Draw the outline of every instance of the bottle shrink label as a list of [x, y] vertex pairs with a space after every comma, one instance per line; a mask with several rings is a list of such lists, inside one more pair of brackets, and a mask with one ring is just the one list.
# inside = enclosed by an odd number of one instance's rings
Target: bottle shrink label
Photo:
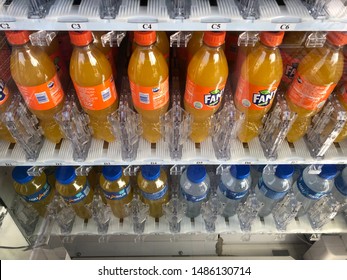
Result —
[[297, 72], [287, 92], [287, 96], [290, 101], [297, 106], [305, 109], [313, 111], [322, 107], [329, 96], [332, 92], [336, 86], [336, 83], [332, 83], [328, 85], [324, 86], [315, 85], [310, 83]]
[[216, 110], [220, 106], [225, 87], [225, 81], [222, 81], [213, 87], [201, 86], [193, 82], [188, 75], [187, 80], [184, 98], [186, 103], [192, 107], [198, 110]]
[[166, 105], [169, 101], [169, 79], [168, 77], [157, 85], [151, 86], [143, 86], [133, 83], [135, 82], [130, 81], [130, 85], [132, 96], [133, 103], [135, 107], [145, 110], [154, 110], [159, 109]]
[[297, 54], [294, 56], [291, 55], [284, 50], [282, 48], [281, 53], [283, 64], [283, 71], [282, 82], [283, 82], [288, 85], [289, 84], [290, 84], [295, 76], [296, 73], [300, 62], [302, 58], [302, 56], [300, 56]]
[[[340, 97], [345, 104], [347, 104], [347, 82], [345, 82], [340, 88], [338, 92], [338, 96], [340, 96]], [[1, 100], [0, 103], [1, 105]]]
[[252, 84], [241, 76], [240, 76], [238, 81], [237, 88], [235, 95], [235, 101], [236, 103], [252, 110], [263, 110], [268, 108], [272, 105], [279, 83], [277, 82], [267, 86], [261, 86]]
[[81, 201], [88, 196], [88, 195], [90, 191], [90, 186], [88, 181], [84, 186], [82, 190], [80, 192], [73, 196], [68, 196], [70, 197], [64, 196], [63, 199], [68, 203], [73, 204], [77, 203]]
[[222, 183], [219, 184], [219, 189], [222, 194], [229, 199], [234, 200], [239, 200], [243, 198], [248, 192], [248, 190], [240, 192], [235, 192], [230, 190]]
[[24, 86], [17, 84], [17, 86], [27, 105], [31, 109], [40, 111], [43, 110], [47, 110], [51, 109], [55, 107], [62, 102], [64, 96], [64, 92], [63, 90], [57, 74], [53, 78], [47, 82], [43, 84], [35, 86]]
[[74, 82], [74, 86], [80, 102], [83, 108], [90, 110], [102, 110], [112, 105], [116, 102], [117, 98], [117, 93], [114, 81], [112, 74], [111, 77], [103, 82], [102, 84], [87, 87], [83, 86], [79, 86], [78, 84]]
[[208, 191], [207, 190], [204, 194], [197, 196], [196, 196], [186, 193], [182, 188], [181, 191], [183, 198], [187, 201], [195, 203], [195, 202], [199, 202], [205, 199], [206, 199], [207, 195], [208, 195]]
[[297, 182], [297, 186], [301, 194], [305, 197], [309, 199], [316, 200], [318, 200], [327, 194], [326, 192], [316, 192], [309, 188], [304, 181], [303, 176], [300, 176], [300, 177]]
[[273, 190], [268, 187], [264, 181], [262, 177], [259, 180], [258, 187], [261, 192], [268, 198], [269, 198], [273, 200], [279, 200], [283, 198], [287, 193], [287, 191], [279, 192]]
[[164, 197], [168, 190], [168, 186], [166, 184], [160, 191], [153, 193], [149, 193], [142, 190], [141, 191], [142, 196], [146, 199], [151, 200], [158, 200]]
[[23, 197], [25, 201], [32, 203], [39, 202], [43, 200], [50, 194], [51, 190], [51, 187], [47, 182], [39, 191], [33, 194], [25, 196], [21, 196]]
[[121, 190], [117, 192], [111, 192], [103, 190], [104, 195], [106, 199], [111, 200], [120, 200], [124, 198], [130, 193], [131, 189], [131, 187], [129, 183], [126, 187]]
[[9, 94], [8, 90], [4, 85], [2, 82], [0, 85], [0, 106], [4, 104], [8, 99], [9, 98]]

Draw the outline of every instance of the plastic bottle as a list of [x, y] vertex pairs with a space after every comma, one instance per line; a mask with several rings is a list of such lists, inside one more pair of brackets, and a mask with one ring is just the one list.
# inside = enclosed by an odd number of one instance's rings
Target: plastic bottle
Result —
[[29, 32], [25, 31], [10, 31], [6, 32], [7, 39], [12, 46], [11, 61], [11, 73], [14, 80], [28, 107], [39, 119], [46, 138], [54, 143], [58, 143], [63, 137], [58, 124], [54, 119], [54, 115], [62, 110], [64, 102], [65, 95], [58, 77], [54, 63], [52, 61], [42, 48], [32, 46], [29, 40]]
[[118, 108], [118, 101], [116, 89], [111, 66], [105, 55], [93, 44], [93, 39], [91, 31], [83, 31], [81, 32], [70, 32], [69, 34], [74, 47], [70, 63], [70, 75], [80, 102], [85, 112], [89, 115], [90, 121], [90, 125], [93, 130], [93, 137], [109, 142], [115, 141], [107, 117]]
[[281, 43], [285, 32], [260, 32], [260, 43], [248, 55], [242, 65], [240, 76], [239, 75], [236, 91], [234, 97], [235, 105], [240, 111], [245, 113], [245, 121], [238, 133], [238, 138], [243, 142], [249, 142], [259, 134], [259, 130], [262, 125], [262, 120], [264, 116], [270, 109], [272, 104], [278, 87], [282, 77], [283, 69], [283, 65], [281, 55], [278, 47]]
[[144, 203], [149, 205], [149, 215], [154, 218], [160, 218], [163, 214], [162, 205], [168, 202], [169, 196], [167, 178], [166, 172], [156, 165], [150, 165], [148, 166], [142, 166], [141, 171], [138, 175], [137, 182], [140, 192], [141, 199]]
[[66, 31], [60, 31], [57, 36], [59, 47], [61, 54], [62, 59], [67, 67], [68, 70], [73, 49], [73, 48], [70, 41], [69, 33]]
[[148, 32], [134, 32], [134, 40], [137, 46], [131, 56], [128, 68], [128, 73], [133, 103], [136, 110], [142, 117], [143, 137], [148, 141], [152, 143], [156, 142], [161, 138], [160, 127], [160, 117], [166, 113], [169, 105], [169, 79], [168, 66], [163, 55], [162, 54], [155, 45], [156, 39], [156, 33], [152, 31]]
[[58, 167], [55, 172], [56, 180], [56, 189], [65, 201], [67, 203], [71, 205], [75, 212], [77, 216], [83, 219], [90, 219], [92, 215], [91, 216], [91, 211], [86, 206], [91, 203], [93, 199], [94, 191], [90, 186], [86, 176], [76, 176], [75, 172], [75, 168], [71, 166], [65, 166], [63, 167]]
[[204, 32], [202, 31], [194, 31], [192, 34], [192, 36], [187, 45], [187, 56], [188, 60], [187, 61], [187, 66], [197, 51], [201, 48], [203, 44], [203, 40]]
[[203, 38], [204, 44], [194, 55], [189, 64], [187, 72], [186, 87], [184, 97], [184, 107], [193, 116], [192, 131], [190, 137], [193, 142], [199, 143], [203, 141], [208, 137], [211, 124], [210, 120], [212, 115], [217, 111], [220, 106], [224, 90], [228, 75], [228, 64], [223, 50], [221, 46], [224, 44], [225, 36], [225, 32], [205, 32]]
[[334, 182], [334, 186], [332, 190], [332, 195], [341, 205], [341, 209], [340, 207], [339, 212], [345, 212], [347, 209], [347, 167], [345, 167], [340, 174], [336, 177]]
[[286, 93], [286, 97], [290, 109], [298, 114], [298, 116], [287, 136], [288, 142], [294, 142], [300, 139], [306, 132], [311, 121], [311, 117], [315, 115], [320, 110], [342, 76], [343, 66], [343, 58], [342, 49], [343, 45], [347, 43], [347, 33], [339, 32], [329, 32], [327, 36], [327, 40], [323, 48], [314, 48], [304, 57], [299, 65], [296, 75], [293, 80]]
[[16, 143], [6, 126], [1, 120], [2, 113], [3, 114], [4, 114], [11, 103], [12, 99], [12, 96], [9, 91], [3, 80], [0, 79], [0, 140], [4, 140], [12, 143]]
[[229, 217], [235, 215], [238, 206], [247, 196], [252, 183], [252, 179], [250, 175], [250, 166], [246, 165], [232, 165], [229, 169], [225, 169], [222, 174], [220, 183], [217, 189], [217, 193], [218, 197], [222, 203], [225, 203], [224, 209], [222, 215], [225, 217]]
[[337, 174], [337, 169], [335, 165], [323, 165], [320, 174], [309, 174], [309, 166], [304, 169], [301, 175], [298, 179], [293, 186], [293, 191], [295, 196], [298, 201], [302, 203], [302, 206], [299, 211], [297, 215], [298, 217], [303, 216], [316, 201], [330, 193], [334, 185], [334, 179]]
[[[337, 91], [336, 95], [339, 102], [342, 107], [347, 111], [347, 81], [341, 85]], [[347, 124], [345, 124], [341, 131], [334, 141], [335, 142], [341, 142], [347, 138]]]
[[283, 199], [291, 187], [293, 182], [293, 177], [294, 169], [292, 165], [278, 165], [277, 167], [273, 166], [266, 166], [263, 171], [262, 176], [259, 180], [257, 185], [255, 189], [256, 196], [258, 200], [264, 204], [264, 205], [257, 214], [261, 217], [264, 217], [270, 214], [276, 203]]
[[12, 173], [12, 177], [14, 181], [13, 185], [15, 190], [24, 200], [32, 205], [36, 209], [40, 216], [44, 216], [46, 212], [47, 206], [52, 200], [54, 196], [54, 190], [51, 185], [47, 181], [46, 173], [42, 172], [40, 176], [30, 176], [27, 172], [30, 167], [24, 166], [18, 166], [13, 169]]
[[170, 54], [170, 44], [167, 35], [165, 31], [156, 31], [156, 46], [163, 55], [167, 63], [169, 64]]
[[129, 176], [123, 175], [123, 170], [121, 166], [104, 166], [102, 170], [102, 174], [100, 177], [100, 186], [102, 189], [108, 205], [110, 206], [114, 215], [119, 218], [123, 218], [126, 216], [125, 213], [124, 205], [130, 203], [133, 197], [133, 192], [130, 184], [130, 180]]
[[183, 198], [187, 203], [187, 207], [185, 215], [190, 218], [196, 218], [200, 213], [202, 202], [206, 200], [208, 196], [210, 189], [210, 179], [208, 175], [204, 166], [200, 165], [191, 165], [184, 171], [180, 179], [180, 186], [181, 194]]

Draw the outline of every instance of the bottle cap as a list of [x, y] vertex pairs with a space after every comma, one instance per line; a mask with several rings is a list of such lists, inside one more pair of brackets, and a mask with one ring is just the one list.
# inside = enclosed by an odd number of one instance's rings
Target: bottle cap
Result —
[[20, 184], [24, 184], [30, 182], [35, 177], [28, 175], [27, 171], [32, 167], [24, 166], [18, 166], [14, 168], [12, 172], [12, 177], [16, 182]]
[[200, 165], [192, 165], [187, 167], [187, 179], [194, 183], [201, 183], [206, 177], [206, 170], [204, 166]]
[[334, 45], [339, 46], [347, 45], [347, 32], [328, 32], [327, 37], [327, 41]]
[[30, 33], [27, 31], [6, 31], [5, 33], [8, 41], [11, 45], [21, 45], [25, 44], [30, 40], [29, 37]]
[[347, 184], [343, 177], [342, 173], [340, 173], [339, 176], [336, 177], [335, 182], [335, 186], [336, 188], [342, 195], [347, 196]]
[[231, 176], [232, 176], [237, 179], [243, 179], [247, 178], [250, 174], [250, 166], [248, 165], [232, 165], [230, 168], [230, 172]]
[[93, 36], [91, 31], [70, 31], [69, 33], [70, 39], [72, 44], [76, 46], [85, 46], [87, 45], [93, 41]]
[[102, 173], [105, 179], [109, 181], [115, 181], [122, 177], [122, 167], [120, 166], [104, 166], [102, 169]]
[[280, 45], [281, 45], [282, 42], [284, 37], [285, 32], [283, 31], [273, 32], [268, 31], [264, 32], [261, 32], [260, 35], [260, 41], [265, 45], [271, 47], [276, 47]]
[[324, 179], [333, 179], [337, 174], [337, 170], [336, 165], [323, 165], [320, 173], [319, 176], [320, 177]]
[[144, 46], [148, 46], [156, 42], [156, 32], [154, 31], [135, 31], [134, 34], [134, 41], [139, 45]]
[[146, 165], [141, 167], [141, 173], [144, 179], [149, 180], [156, 180], [160, 175], [160, 166], [156, 165]]
[[226, 32], [224, 31], [205, 31], [203, 37], [203, 42], [207, 45], [213, 47], [217, 47], [223, 45], [225, 41]]
[[55, 172], [55, 176], [57, 181], [62, 184], [69, 184], [73, 182], [75, 180], [76, 176], [75, 172], [75, 168], [71, 166], [64, 166], [62, 167], [58, 167]]
[[278, 165], [276, 169], [275, 174], [276, 176], [282, 179], [287, 179], [291, 177], [293, 175], [294, 171], [294, 167], [291, 165]]

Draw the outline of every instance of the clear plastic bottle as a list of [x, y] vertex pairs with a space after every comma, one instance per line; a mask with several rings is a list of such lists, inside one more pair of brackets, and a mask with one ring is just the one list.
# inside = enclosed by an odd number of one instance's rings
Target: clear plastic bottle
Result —
[[[343, 83], [342, 83], [340, 87], [337, 89], [336, 96], [341, 106], [347, 111], [347, 81]], [[347, 124], [345, 124], [341, 131], [334, 141], [335, 142], [341, 142], [347, 138]]]
[[14, 181], [13, 185], [15, 190], [24, 200], [32, 205], [38, 212], [40, 216], [44, 216], [48, 205], [52, 200], [54, 196], [54, 190], [51, 185], [47, 181], [46, 173], [42, 172], [40, 176], [30, 176], [27, 172], [30, 167], [24, 166], [18, 166], [13, 169], [12, 173], [12, 177]]
[[217, 195], [221, 202], [225, 204], [224, 209], [222, 215], [225, 217], [229, 217], [235, 215], [239, 203], [243, 201], [247, 196], [252, 183], [252, 179], [250, 175], [250, 166], [246, 165], [232, 165], [229, 169], [225, 169], [222, 174], [220, 183], [217, 189]]
[[115, 141], [114, 135], [112, 134], [110, 125], [107, 118], [112, 113], [118, 109], [118, 101], [116, 88], [111, 66], [105, 55], [93, 44], [93, 37], [91, 31], [82, 31], [80, 32], [69, 32], [71, 42], [74, 46], [73, 52], [71, 57], [70, 66], [70, 75], [80, 102], [85, 112], [89, 115], [90, 121], [90, 125], [93, 130], [93, 137], [109, 142]]
[[309, 166], [304, 169], [301, 175], [298, 179], [293, 186], [293, 191], [295, 196], [298, 201], [302, 203], [302, 206], [299, 211], [297, 215], [298, 217], [303, 216], [316, 201], [330, 193], [333, 188], [334, 184], [334, 179], [337, 174], [337, 169], [335, 165], [323, 165], [322, 169], [320, 174], [309, 174]]
[[224, 43], [226, 32], [204, 32], [203, 45], [194, 55], [189, 64], [187, 72], [186, 87], [184, 97], [184, 109], [191, 114], [193, 118], [192, 127], [190, 138], [193, 142], [199, 143], [203, 141], [208, 137], [211, 124], [211, 116], [219, 109], [228, 75], [228, 65], [222, 46]]
[[255, 189], [256, 196], [258, 200], [264, 204], [264, 205], [257, 214], [261, 217], [264, 217], [270, 214], [276, 203], [283, 199], [286, 194], [287, 194], [293, 183], [293, 179], [294, 167], [291, 165], [278, 165], [277, 167], [272, 165], [267, 165], [264, 169], [261, 177], [258, 182], [258, 184]]
[[286, 93], [286, 99], [291, 110], [297, 113], [297, 118], [293, 124], [287, 135], [288, 142], [295, 142], [304, 136], [311, 122], [311, 118], [322, 108], [325, 102], [338, 83], [342, 75], [343, 69], [343, 59], [342, 48], [347, 42], [347, 33], [341, 32], [329, 32], [327, 36], [327, 40], [323, 48], [313, 48], [302, 60], [298, 67], [296, 74]]
[[42, 48], [38, 47], [32, 46], [29, 39], [29, 31], [8, 31], [6, 34], [7, 39], [12, 46], [11, 61], [11, 73], [14, 80], [29, 109], [38, 117], [46, 138], [54, 143], [58, 143], [63, 137], [58, 124], [55, 120], [54, 115], [62, 110], [65, 96], [54, 64], [50, 58]]
[[180, 184], [181, 194], [187, 203], [186, 216], [190, 218], [196, 218], [200, 213], [202, 202], [206, 200], [208, 196], [210, 189], [210, 179], [208, 175], [204, 166], [200, 165], [192, 165], [187, 167], [187, 169], [183, 173], [180, 179]]
[[129, 176], [123, 175], [123, 170], [121, 166], [104, 166], [102, 170], [102, 174], [100, 177], [100, 186], [102, 189], [108, 205], [110, 206], [112, 211], [115, 216], [119, 218], [123, 218], [126, 216], [125, 212], [124, 205], [130, 203], [133, 197], [133, 191], [130, 184], [130, 180]]
[[202, 31], [194, 31], [192, 34], [192, 36], [187, 45], [187, 66], [197, 51], [201, 48], [203, 44], [203, 40], [204, 32]]
[[341, 209], [340, 207], [339, 212], [345, 212], [347, 209], [347, 167], [345, 167], [342, 171], [335, 179], [334, 186], [332, 190], [332, 194], [335, 199], [341, 204]]
[[160, 218], [163, 214], [162, 205], [168, 202], [169, 198], [168, 185], [166, 172], [156, 165], [150, 165], [146, 166], [142, 166], [137, 179], [137, 183], [140, 190], [141, 199], [144, 203], [149, 205], [149, 215], [155, 218]]
[[4, 140], [15, 144], [15, 140], [12, 136], [6, 126], [1, 120], [2, 113], [3, 114], [4, 114], [11, 103], [12, 99], [12, 95], [9, 91], [3, 80], [0, 79], [0, 140]]
[[168, 37], [165, 31], [156, 31], [156, 46], [163, 55], [167, 63], [169, 64], [170, 54], [170, 44], [168, 38]]
[[57, 167], [55, 172], [56, 180], [56, 189], [65, 201], [67, 203], [73, 208], [77, 216], [83, 219], [90, 219], [92, 216], [90, 209], [87, 208], [87, 205], [91, 203], [93, 199], [94, 192], [89, 183], [86, 176], [77, 176], [75, 173], [75, 168], [71, 166], [66, 166], [62, 167]]
[[258, 135], [262, 126], [262, 120], [264, 116], [271, 108], [278, 87], [282, 77], [283, 69], [283, 65], [281, 55], [278, 47], [282, 42], [284, 32], [260, 32], [260, 43], [255, 46], [253, 51], [249, 52], [242, 65], [234, 97], [235, 105], [241, 112], [245, 113], [245, 121], [239, 131], [238, 138], [243, 142], [249, 142]]
[[168, 66], [162, 54], [155, 45], [156, 39], [156, 33], [152, 31], [148, 32], [134, 32], [134, 40], [136, 44], [136, 47], [131, 56], [128, 68], [128, 73], [132, 96], [133, 103], [136, 110], [142, 117], [143, 137], [148, 141], [152, 143], [156, 142], [161, 138], [160, 117], [164, 115], [167, 112], [169, 104], [169, 75]]

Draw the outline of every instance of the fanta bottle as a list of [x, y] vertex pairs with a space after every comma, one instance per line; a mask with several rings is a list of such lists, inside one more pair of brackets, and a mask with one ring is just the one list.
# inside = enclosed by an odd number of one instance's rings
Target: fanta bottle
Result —
[[57, 36], [59, 47], [61, 54], [62, 59], [67, 67], [67, 69], [68, 69], [70, 62], [71, 57], [73, 49], [73, 48], [70, 41], [69, 33], [66, 31], [60, 31]]
[[0, 140], [4, 140], [13, 143], [15, 143], [15, 141], [5, 125], [1, 120], [1, 116], [5, 113], [12, 100], [12, 96], [9, 92], [3, 80], [0, 79]]
[[94, 137], [109, 142], [115, 141], [114, 135], [112, 134], [110, 125], [107, 118], [113, 112], [117, 109], [118, 105], [117, 93], [110, 63], [105, 56], [93, 43], [92, 33], [89, 31], [84, 31], [80, 32], [70, 32], [71, 43], [75, 46], [72, 55], [70, 63], [70, 75], [80, 102], [84, 110], [90, 116], [90, 125], [93, 130]]
[[30, 167], [22, 166], [18, 166], [13, 169], [12, 173], [12, 177], [14, 181], [13, 185], [15, 190], [24, 200], [32, 205], [36, 209], [40, 216], [44, 216], [46, 212], [47, 206], [52, 200], [54, 196], [54, 190], [51, 185], [47, 181], [46, 173], [42, 172], [40, 176], [30, 176], [27, 172]]
[[53, 142], [58, 143], [63, 137], [58, 124], [54, 119], [54, 115], [62, 110], [64, 102], [64, 92], [57, 74], [56, 68], [53, 62], [42, 48], [32, 46], [29, 40], [29, 32], [25, 31], [9, 31], [5, 33], [9, 42], [13, 47], [11, 57], [11, 73], [14, 80], [29, 109], [38, 117], [41, 126], [47, 139]]
[[294, 142], [300, 139], [306, 132], [311, 121], [311, 117], [317, 113], [323, 106], [326, 100], [329, 96], [336, 86], [342, 75], [343, 67], [343, 58], [342, 49], [343, 45], [347, 44], [347, 33], [339, 32], [329, 32], [327, 36], [327, 40], [323, 48], [314, 48], [304, 57], [299, 65], [297, 72], [293, 80], [286, 93], [286, 98], [291, 110], [297, 113], [298, 116], [287, 135], [288, 142]]
[[63, 167], [58, 167], [55, 172], [56, 180], [56, 189], [68, 205], [69, 204], [73, 208], [77, 216], [83, 219], [87, 219], [91, 218], [91, 211], [86, 206], [91, 203], [93, 199], [94, 191], [90, 186], [86, 176], [76, 176], [75, 172], [75, 168], [71, 166], [65, 166]]
[[167, 35], [165, 31], [156, 31], [156, 46], [163, 55], [167, 63], [169, 64], [170, 48], [170, 44]]
[[155, 218], [160, 218], [163, 214], [162, 205], [168, 202], [169, 198], [168, 185], [166, 172], [156, 165], [150, 165], [148, 166], [142, 166], [141, 171], [138, 176], [137, 181], [138, 186], [141, 192], [140, 191], [141, 198], [144, 203], [149, 205], [149, 215]]
[[133, 103], [136, 110], [142, 117], [143, 137], [148, 141], [154, 143], [158, 141], [161, 137], [160, 128], [160, 117], [166, 113], [169, 105], [169, 87], [168, 66], [163, 55], [162, 54], [155, 45], [156, 39], [156, 33], [152, 31], [147, 32], [134, 32], [134, 40], [137, 46], [131, 56], [128, 68], [128, 73]]
[[272, 104], [278, 87], [282, 77], [283, 69], [281, 55], [278, 47], [281, 43], [285, 32], [260, 32], [260, 43], [255, 47], [253, 51], [249, 53], [242, 65], [234, 98], [235, 104], [238, 109], [245, 114], [245, 121], [238, 133], [238, 138], [243, 142], [249, 142], [259, 134], [259, 130], [262, 125], [262, 120], [264, 116], [270, 109]]
[[223, 50], [221, 46], [224, 44], [225, 36], [225, 32], [204, 32], [203, 45], [193, 57], [189, 64], [187, 72], [186, 87], [184, 97], [184, 108], [193, 116], [192, 131], [190, 137], [193, 142], [199, 143], [205, 140], [209, 134], [211, 116], [217, 111], [220, 105], [228, 75], [228, 64]]
[[201, 48], [203, 44], [203, 40], [204, 32], [202, 31], [196, 31], [192, 33], [192, 36], [187, 45], [187, 56], [188, 60], [187, 61], [187, 66], [191, 60], [196, 52]]
[[104, 166], [102, 170], [102, 174], [100, 178], [100, 185], [102, 189], [108, 205], [110, 206], [114, 215], [119, 218], [125, 218], [125, 210], [124, 206], [129, 203], [130, 203], [133, 197], [133, 192], [130, 184], [130, 180], [129, 176], [123, 175], [123, 170], [121, 166]]

